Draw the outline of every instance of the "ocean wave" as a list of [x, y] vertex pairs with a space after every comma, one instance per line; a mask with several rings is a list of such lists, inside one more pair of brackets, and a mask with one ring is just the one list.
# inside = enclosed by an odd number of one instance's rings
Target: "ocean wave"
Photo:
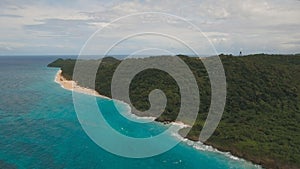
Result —
[[144, 117], [140, 116], [136, 115], [137, 114], [132, 113], [131, 108], [129, 104], [123, 101], [114, 99], [113, 101], [120, 104], [121, 105], [125, 107], [121, 107], [125, 109], [121, 111], [120, 110], [120, 114], [124, 116], [126, 118], [133, 121], [143, 123], [147, 122], [151, 122], [155, 120], [156, 118], [157, 117], [143, 116]]
[[248, 162], [255, 166], [257, 168], [261, 168], [261, 166], [256, 164], [252, 164], [251, 162], [247, 161], [244, 159], [237, 157], [233, 155], [229, 152], [223, 152], [209, 145], [206, 145], [199, 141], [192, 141], [188, 139], [181, 136], [178, 132], [174, 132], [173, 134], [172, 132], [172, 136], [180, 140], [187, 145], [192, 147], [196, 149], [196, 150], [215, 153], [221, 154], [233, 160], [244, 162]]

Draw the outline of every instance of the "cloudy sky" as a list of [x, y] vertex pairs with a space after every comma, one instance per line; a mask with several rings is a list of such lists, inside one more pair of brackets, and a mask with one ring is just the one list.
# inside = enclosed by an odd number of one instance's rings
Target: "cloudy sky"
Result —
[[245, 0], [241, 1], [231, 0], [201, 0], [189, 1], [175, 0], [153, 1], [148, 0], [132, 1], [104, 0], [64, 0], [60, 1], [48, 0], [0, 0], [0, 55], [45, 55], [68, 54], [78, 54], [90, 36], [98, 30], [91, 39], [92, 43], [85, 44], [89, 50], [88, 54], [104, 54], [113, 45], [118, 46], [113, 49], [110, 54], [128, 54], [147, 49], [155, 49], [157, 53], [161, 52], [172, 53], [189, 53], [185, 45], [190, 46], [204, 54], [209, 53], [213, 47], [217, 53], [227, 53], [238, 54], [241, 49], [245, 53], [300, 53], [300, 0]]

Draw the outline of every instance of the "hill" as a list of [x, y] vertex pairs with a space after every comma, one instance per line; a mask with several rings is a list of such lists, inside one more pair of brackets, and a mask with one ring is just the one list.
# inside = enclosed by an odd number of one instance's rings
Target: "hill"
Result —
[[[249, 160], [268, 168], [300, 168], [300, 68], [300, 55], [273, 55], [257, 54], [240, 57], [236, 57], [231, 55], [220, 55], [225, 71], [227, 83], [227, 97], [225, 109], [221, 122], [211, 138], [204, 143], [210, 145], [224, 151], [229, 151], [235, 155]], [[161, 116], [155, 120], [163, 122], [174, 121], [179, 111], [180, 99], [180, 93], [175, 81], [171, 76], [162, 71], [154, 69], [148, 69], [137, 74], [132, 81], [130, 85], [130, 98], [134, 106], [140, 110], [146, 110], [150, 108], [148, 98], [148, 94], [154, 89], [158, 88], [163, 90], [168, 100], [166, 108]], [[199, 87], [200, 101], [199, 113], [196, 122], [187, 136], [190, 140], [197, 140], [200, 132], [205, 121], [210, 104], [211, 95], [209, 78], [205, 69], [201, 61], [197, 58], [180, 55], [179, 57], [189, 66], [195, 76]], [[95, 89], [102, 94], [111, 97], [110, 89], [112, 76], [121, 61], [110, 57], [102, 60], [96, 76]], [[50, 67], [61, 67], [64, 76], [68, 79], [72, 79], [75, 60], [66, 59], [68, 60], [59, 59], [48, 65]], [[82, 86], [88, 87], [92, 86], [83, 80], [78, 82]]]

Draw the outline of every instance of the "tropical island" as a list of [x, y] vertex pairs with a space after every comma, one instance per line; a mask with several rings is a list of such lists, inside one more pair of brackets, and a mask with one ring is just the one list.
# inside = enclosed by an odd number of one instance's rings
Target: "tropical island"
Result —
[[[300, 168], [300, 68], [300, 55], [275, 55], [257, 54], [238, 57], [230, 55], [225, 55], [221, 54], [220, 57], [224, 67], [227, 83], [227, 97], [225, 109], [222, 119], [217, 129], [214, 133], [205, 143], [214, 147], [222, 151], [229, 151], [234, 155], [248, 160], [267, 168]], [[153, 90], [158, 88], [164, 92], [167, 98], [167, 104], [163, 114], [156, 119], [156, 121], [163, 122], [171, 122], [175, 120], [179, 111], [180, 99], [180, 92], [175, 80], [168, 74], [160, 70], [152, 69], [148, 69], [141, 72], [135, 76], [130, 85], [130, 98], [134, 106], [141, 111], [148, 110], [150, 106], [148, 98], [148, 94]], [[209, 77], [204, 66], [198, 57], [190, 57], [182, 55], [178, 55], [189, 67], [193, 73], [198, 84], [200, 97], [200, 103], [198, 116], [195, 123], [186, 137], [191, 140], [198, 141], [198, 137], [206, 119], [210, 105], [211, 93]], [[96, 75], [95, 86], [95, 91], [103, 95], [111, 98], [111, 81], [114, 73], [121, 61], [112, 57], [107, 57], [102, 59]], [[72, 59], [58, 59], [47, 66], [61, 68], [61, 77], [67, 80], [73, 80], [73, 72], [76, 60]], [[87, 88], [91, 88], [91, 82], [87, 83], [83, 80], [81, 81], [76, 81], [78, 85]], [[89, 62], [97, 64], [97, 60], [86, 60], [82, 62]], [[185, 128], [179, 132], [185, 132]]]

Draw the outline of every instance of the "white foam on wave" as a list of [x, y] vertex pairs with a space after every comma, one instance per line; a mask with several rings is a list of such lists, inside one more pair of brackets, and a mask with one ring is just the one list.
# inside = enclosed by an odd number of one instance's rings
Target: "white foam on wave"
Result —
[[[254, 164], [250, 162], [245, 160], [245, 159], [240, 158], [233, 155], [229, 152], [224, 152], [220, 151], [217, 149], [209, 145], [206, 145], [199, 141], [192, 141], [186, 138], [184, 138], [177, 132], [173, 133], [172, 132], [172, 136], [180, 140], [189, 146], [190, 146], [200, 151], [210, 152], [215, 153], [221, 154], [233, 160], [239, 161], [246, 162], [250, 163], [256, 167], [254, 168], [263, 168], [260, 165]], [[186, 126], [188, 126], [189, 125], [184, 125]], [[182, 126], [181, 126], [184, 128], [186, 128]]]
[[177, 126], [181, 129], [184, 128], [191, 127], [191, 126], [179, 121], [175, 122], [171, 122], [170, 124], [176, 126]]
[[155, 120], [157, 118], [155, 117], [142, 117], [137, 115], [133, 113], [132, 114], [131, 108], [129, 104], [125, 102], [120, 100], [115, 100], [115, 99], [112, 101], [119, 103], [123, 105], [125, 105], [125, 111], [121, 111], [120, 114], [124, 116], [124, 117], [129, 119], [130, 120], [138, 122], [151, 122]]

